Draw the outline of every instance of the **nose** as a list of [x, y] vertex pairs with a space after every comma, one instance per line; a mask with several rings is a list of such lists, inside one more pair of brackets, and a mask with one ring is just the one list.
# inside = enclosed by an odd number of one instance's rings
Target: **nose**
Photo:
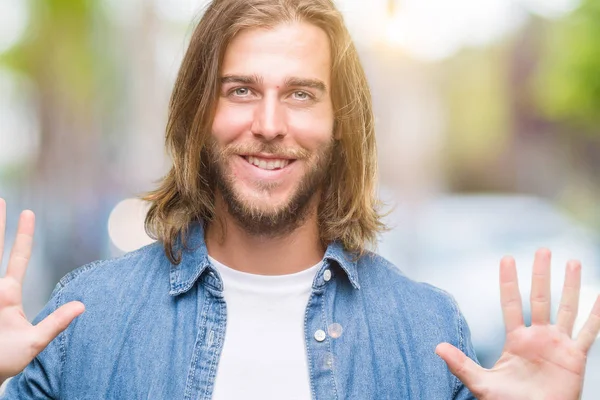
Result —
[[287, 126], [284, 106], [280, 104], [279, 99], [274, 96], [265, 96], [258, 104], [255, 111], [254, 118], [251, 129], [252, 133], [268, 141], [284, 137], [287, 133]]

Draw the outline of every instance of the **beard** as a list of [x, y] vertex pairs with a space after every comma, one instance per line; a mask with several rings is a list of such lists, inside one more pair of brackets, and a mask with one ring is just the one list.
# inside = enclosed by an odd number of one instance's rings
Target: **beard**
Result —
[[[264, 143], [258, 143], [254, 145], [231, 145], [221, 148], [211, 137], [211, 141], [207, 147], [210, 162], [211, 178], [216, 195], [220, 194], [226, 206], [228, 212], [242, 229], [251, 235], [266, 237], [281, 237], [292, 232], [304, 223], [312, 210], [310, 206], [314, 197], [318, 195], [327, 177], [332, 160], [333, 146], [333, 140], [313, 154], [304, 149], [290, 149], [276, 144]], [[251, 153], [268, 153], [305, 162], [307, 167], [306, 171], [287, 200], [282, 204], [270, 207], [264, 205], [265, 201], [258, 197], [247, 199], [236, 190], [236, 179], [232, 173], [229, 163], [232, 157]], [[277, 183], [256, 181], [255, 184], [259, 191], [267, 196], [271, 190], [276, 189]]]

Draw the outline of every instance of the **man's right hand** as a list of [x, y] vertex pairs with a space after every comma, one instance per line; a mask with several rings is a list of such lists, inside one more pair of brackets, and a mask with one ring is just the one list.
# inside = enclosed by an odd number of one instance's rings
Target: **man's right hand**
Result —
[[[19, 373], [61, 332], [66, 329], [71, 322], [85, 310], [84, 304], [75, 301], [65, 304], [34, 326], [27, 319], [22, 308], [22, 285], [28, 262], [31, 254], [35, 221], [35, 217], [32, 211], [23, 211], [20, 217], [17, 234], [8, 262], [6, 276], [0, 279], [0, 384], [6, 379]], [[2, 260], [6, 219], [6, 202], [0, 198], [0, 266]]]

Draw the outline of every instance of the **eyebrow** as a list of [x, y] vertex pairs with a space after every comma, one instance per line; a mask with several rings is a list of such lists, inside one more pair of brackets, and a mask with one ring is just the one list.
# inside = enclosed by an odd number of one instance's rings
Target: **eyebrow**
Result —
[[263, 81], [263, 79], [257, 75], [226, 75], [221, 78], [221, 84], [234, 83], [249, 84], [247, 85], [261, 84]]
[[[287, 87], [306, 87], [315, 89], [323, 92], [327, 92], [327, 86], [322, 80], [296, 77], [290, 77], [285, 80], [284, 85]], [[255, 75], [226, 75], [221, 78], [221, 84], [234, 83], [239, 83], [249, 85], [255, 85], [264, 83], [262, 77]]]
[[310, 79], [294, 77], [286, 78], [285, 85], [288, 87], [305, 87], [312, 88], [318, 90], [322, 92], [326, 92], [327, 88], [324, 82], [320, 80], [316, 79]]

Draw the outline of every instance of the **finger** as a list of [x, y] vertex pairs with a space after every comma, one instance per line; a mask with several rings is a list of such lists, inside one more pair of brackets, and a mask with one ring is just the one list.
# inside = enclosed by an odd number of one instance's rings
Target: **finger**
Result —
[[549, 250], [542, 248], [536, 252], [533, 268], [531, 292], [530, 300], [531, 304], [532, 324], [544, 325], [550, 323], [550, 264], [551, 254]]
[[596, 339], [600, 330], [600, 296], [598, 296], [594, 305], [591, 313], [579, 334], [577, 338], [577, 344], [580, 349], [587, 353]]
[[0, 198], [0, 268], [2, 264], [2, 262], [5, 236], [6, 216], [6, 203], [4, 199]]
[[85, 307], [82, 302], [74, 301], [66, 304], [60, 307], [35, 326], [36, 336], [36, 355], [40, 352], [59, 334], [67, 328], [74, 319], [85, 311]]
[[17, 234], [14, 245], [12, 249], [8, 263], [6, 276], [13, 278], [22, 284], [26, 269], [31, 255], [35, 222], [35, 217], [32, 211], [27, 210], [22, 212], [20, 218], [18, 226]]
[[472, 391], [480, 380], [484, 369], [477, 364], [456, 347], [448, 343], [441, 343], [436, 348], [436, 354], [446, 362], [450, 371], [458, 378]]
[[522, 309], [522, 302], [518, 284], [517, 272], [514, 259], [511, 257], [505, 257], [501, 260], [500, 267], [500, 290], [501, 304], [506, 332], [507, 334], [515, 329], [524, 325]]
[[575, 260], [571, 260], [567, 264], [563, 289], [560, 306], [559, 307], [556, 326], [570, 336], [571, 338], [576, 317], [577, 317], [581, 282], [581, 265], [579, 261]]

